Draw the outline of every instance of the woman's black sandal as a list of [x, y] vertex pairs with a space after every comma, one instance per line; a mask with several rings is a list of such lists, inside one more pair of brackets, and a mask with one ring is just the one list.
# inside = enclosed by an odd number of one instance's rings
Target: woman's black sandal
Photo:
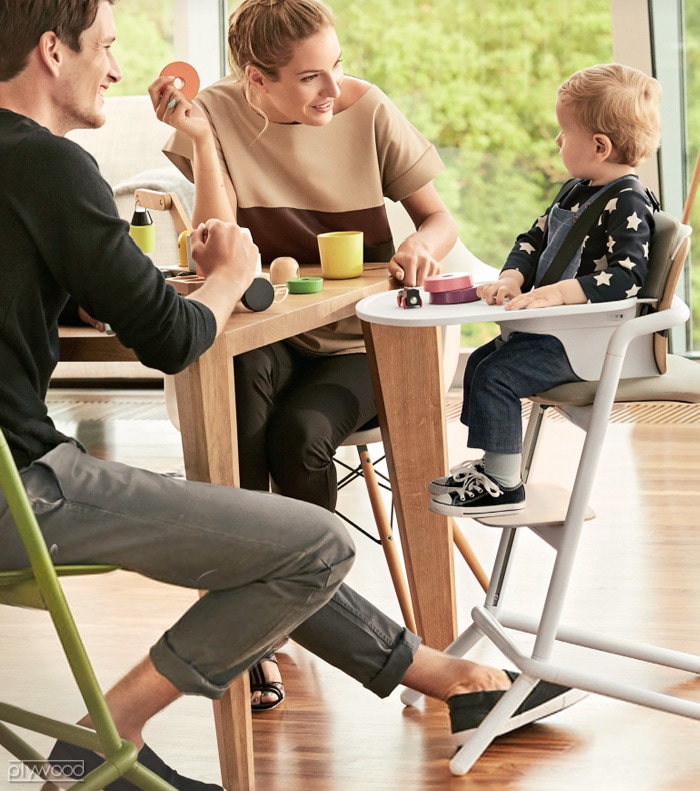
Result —
[[260, 711], [273, 709], [284, 701], [285, 697], [284, 686], [283, 682], [279, 681], [269, 681], [265, 675], [262, 665], [263, 662], [268, 661], [278, 664], [274, 652], [266, 655], [255, 665], [249, 671], [251, 693], [258, 692], [262, 695], [274, 695], [276, 699], [268, 702], [261, 701], [257, 703], [251, 703], [251, 707], [253, 711]]

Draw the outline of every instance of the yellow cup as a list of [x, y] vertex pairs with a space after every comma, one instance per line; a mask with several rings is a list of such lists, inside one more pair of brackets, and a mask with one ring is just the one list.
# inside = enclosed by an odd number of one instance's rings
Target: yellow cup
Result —
[[357, 277], [361, 275], [363, 270], [363, 231], [342, 231], [319, 234], [318, 239], [322, 276], [327, 279], [344, 279]]

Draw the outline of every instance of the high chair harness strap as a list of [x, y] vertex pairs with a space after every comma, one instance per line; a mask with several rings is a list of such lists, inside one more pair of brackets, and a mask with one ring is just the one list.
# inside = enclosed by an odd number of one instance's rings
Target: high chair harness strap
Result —
[[[609, 200], [621, 191], [630, 187], [634, 188], [643, 189], [637, 178], [630, 177], [617, 180], [601, 193], [588, 205], [577, 219], [554, 258], [537, 285], [539, 287], [558, 282], [567, 266], [582, 244], [591, 227], [603, 211]], [[570, 179], [564, 184], [555, 198], [553, 206], [577, 184], [581, 183], [579, 179]]]

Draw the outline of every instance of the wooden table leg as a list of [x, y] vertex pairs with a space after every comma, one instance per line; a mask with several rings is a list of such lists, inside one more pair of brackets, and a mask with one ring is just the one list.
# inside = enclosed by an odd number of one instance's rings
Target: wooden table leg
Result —
[[209, 350], [185, 370], [175, 377], [175, 385], [186, 474], [188, 479], [233, 486], [239, 485], [233, 369], [233, 360], [227, 352], [225, 341], [219, 338]]
[[217, 739], [223, 786], [228, 791], [255, 791], [254, 756], [253, 749], [252, 718], [250, 702], [250, 690], [248, 673], [244, 673], [233, 681], [223, 698], [213, 703]]
[[[219, 339], [206, 354], [176, 377], [176, 390], [187, 479], [237, 486], [239, 482], [236, 439], [235, 406], [233, 375], [233, 362], [223, 340]], [[229, 791], [255, 791], [255, 786], [252, 723], [248, 674], [244, 673], [233, 681], [223, 698], [214, 703], [214, 713], [223, 786]]]
[[363, 322], [378, 411], [385, 439], [385, 448], [398, 524], [418, 630], [427, 645], [442, 649], [456, 636], [456, 615], [452, 521], [428, 511], [427, 485], [431, 479], [445, 474], [447, 467], [442, 366], [441, 333], [438, 327], [397, 327]]

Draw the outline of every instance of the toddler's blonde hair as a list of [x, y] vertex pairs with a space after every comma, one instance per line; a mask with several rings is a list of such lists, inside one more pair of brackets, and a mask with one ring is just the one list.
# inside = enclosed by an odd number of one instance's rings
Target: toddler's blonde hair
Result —
[[650, 157], [659, 147], [661, 126], [660, 113], [661, 87], [658, 81], [635, 68], [614, 63], [593, 66], [576, 72], [559, 86], [557, 96], [558, 100], [572, 110], [574, 116], [579, 123], [591, 132], [604, 134], [609, 137], [614, 148], [614, 162], [635, 167]]

